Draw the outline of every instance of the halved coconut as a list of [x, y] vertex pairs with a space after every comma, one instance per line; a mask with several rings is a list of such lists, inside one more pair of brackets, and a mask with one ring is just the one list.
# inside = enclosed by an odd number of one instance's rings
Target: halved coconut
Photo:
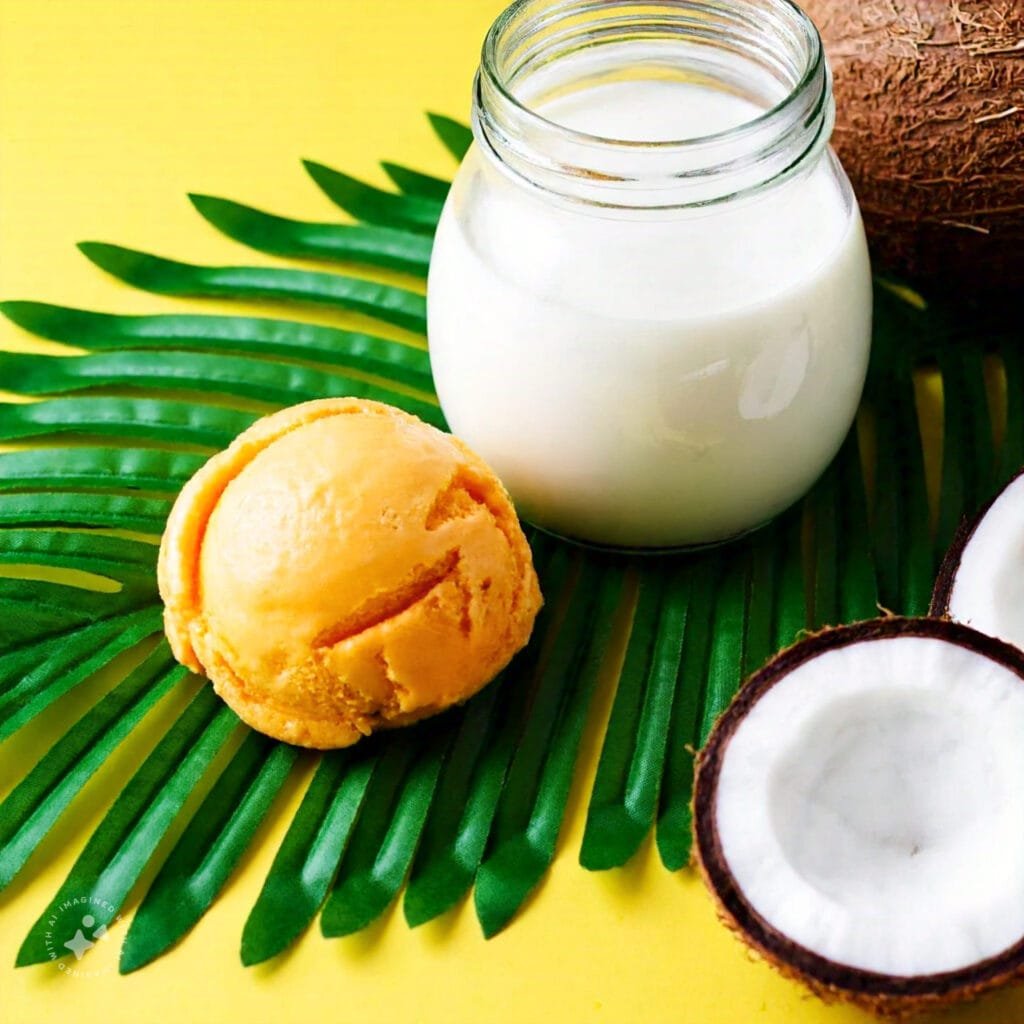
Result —
[[975, 519], [959, 531], [940, 568], [932, 601], [931, 613], [963, 623], [1024, 649], [1024, 471], [1020, 471]]
[[824, 631], [781, 653], [749, 681], [717, 724], [699, 758], [695, 792], [695, 826], [700, 867], [725, 919], [750, 946], [823, 997], [849, 1000], [881, 1014], [898, 1015], [967, 997], [1018, 975], [1024, 962], [1024, 653], [962, 625], [938, 620], [889, 618]]

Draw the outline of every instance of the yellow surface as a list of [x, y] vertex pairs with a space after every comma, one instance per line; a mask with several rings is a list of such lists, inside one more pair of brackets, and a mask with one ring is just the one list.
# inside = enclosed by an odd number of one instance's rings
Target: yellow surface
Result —
[[168, 636], [177, 659], [204, 675], [244, 722], [279, 740], [320, 749], [349, 746], [377, 728], [407, 724], [468, 699], [494, 677], [527, 642], [540, 602], [538, 582], [511, 500], [493, 471], [460, 440], [386, 404], [349, 398], [331, 398], [294, 405], [259, 420], [204, 466], [183, 489], [169, 518], [160, 550], [159, 579]]
[[[329, 219], [337, 212], [303, 174], [298, 159], [306, 155], [382, 182], [374, 160], [389, 157], [438, 173], [453, 170], [421, 114], [425, 108], [465, 116], [479, 41], [501, 3], [490, 0], [0, 0], [0, 294], [127, 312], [181, 309], [184, 304], [142, 294], [107, 279], [73, 250], [74, 241], [99, 238], [199, 262], [269, 262], [216, 235], [188, 207], [186, 190], [220, 194], [295, 216]], [[291, 786], [212, 910], [177, 950], [134, 976], [67, 977], [51, 965], [15, 971], [11, 965], [22, 936], [50, 898], [114, 792], [169, 718], [165, 715], [126, 743], [0, 901], [0, 1023], [147, 1024], [151, 1022], [295, 1024], [325, 1020], [335, 1024], [632, 1021], [713, 1024], [865, 1021], [858, 1011], [824, 1007], [747, 956], [717, 921], [695, 876], [663, 872], [649, 843], [626, 869], [592, 876], [575, 863], [599, 730], [590, 727], [554, 869], [508, 931], [485, 943], [468, 904], [412, 933], [397, 910], [356, 938], [326, 941], [313, 928], [290, 953], [263, 967], [244, 970], [238, 960], [239, 933], [303, 787]], [[0, 791], [8, 788], [88, 701], [88, 687], [0, 748]], [[951, 1022], [1024, 1020], [1024, 994], [1003, 993], [942, 1019]], [[86, 961], [93, 970], [113, 967], [123, 921], [104, 948]], [[27, 346], [27, 336], [0, 323], [0, 345]], [[594, 709], [595, 720], [608, 712], [606, 691]]]

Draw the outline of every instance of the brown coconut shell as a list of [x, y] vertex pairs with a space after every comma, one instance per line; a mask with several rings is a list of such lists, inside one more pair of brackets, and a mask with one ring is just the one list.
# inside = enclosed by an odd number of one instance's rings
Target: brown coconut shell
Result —
[[1002, 291], [1024, 284], [1024, 2], [1016, 0], [798, 0], [820, 30], [833, 71], [837, 113], [833, 144], [857, 192], [877, 269], [907, 276], [912, 282], [950, 285], [964, 295]]
[[1023, 467], [972, 517], [965, 517], [961, 521], [951, 543], [944, 556], [937, 574], [929, 609], [929, 616], [940, 618], [948, 618], [950, 601], [962, 558], [967, 547], [981, 523], [995, 504], [1011, 486], [1018, 482], [1024, 474]]
[[851, 1003], [881, 1018], [901, 1019], [968, 1000], [987, 991], [1024, 978], [1024, 938], [999, 954], [956, 971], [910, 977], [891, 976], [835, 963], [794, 942], [760, 915], [747, 899], [729, 870], [718, 830], [715, 806], [718, 780], [725, 753], [736, 730], [751, 709], [776, 684], [797, 667], [827, 651], [868, 640], [915, 636], [945, 640], [964, 646], [1007, 667], [1024, 681], [1024, 654], [1015, 647], [948, 619], [889, 617], [821, 630], [779, 653], [747, 681], [717, 723], [697, 759], [693, 801], [694, 851], [699, 871], [714, 900], [719, 917], [749, 949], [787, 978], [800, 982], [823, 1001]]

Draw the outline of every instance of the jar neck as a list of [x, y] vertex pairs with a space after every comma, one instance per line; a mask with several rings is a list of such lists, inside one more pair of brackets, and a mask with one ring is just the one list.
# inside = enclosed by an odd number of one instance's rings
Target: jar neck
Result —
[[[517, 0], [498, 18], [487, 35], [474, 88], [473, 128], [477, 143], [505, 171], [528, 185], [563, 198], [606, 208], [660, 209], [707, 205], [741, 197], [788, 178], [817, 157], [828, 143], [834, 119], [831, 78], [817, 30], [790, 0]], [[548, 101], [598, 85], [643, 79], [684, 83], [729, 93], [752, 102], [760, 113], [745, 122], [708, 135], [672, 140], [622, 140], [573, 130], [543, 115]]]

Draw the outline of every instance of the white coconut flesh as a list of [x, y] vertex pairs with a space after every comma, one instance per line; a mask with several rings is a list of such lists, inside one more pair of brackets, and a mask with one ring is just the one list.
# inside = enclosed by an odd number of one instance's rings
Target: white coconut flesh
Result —
[[995, 500], [975, 527], [962, 551], [955, 573], [946, 612], [952, 618], [1024, 649], [1024, 474], [1014, 479]]
[[749, 903], [775, 930], [816, 955], [847, 967], [902, 978], [960, 970], [1005, 951], [1024, 937], [1024, 680], [1003, 664], [957, 643], [932, 637], [892, 636], [830, 649], [803, 663], [774, 683], [741, 720], [723, 752], [714, 804], [717, 831], [726, 868]]

